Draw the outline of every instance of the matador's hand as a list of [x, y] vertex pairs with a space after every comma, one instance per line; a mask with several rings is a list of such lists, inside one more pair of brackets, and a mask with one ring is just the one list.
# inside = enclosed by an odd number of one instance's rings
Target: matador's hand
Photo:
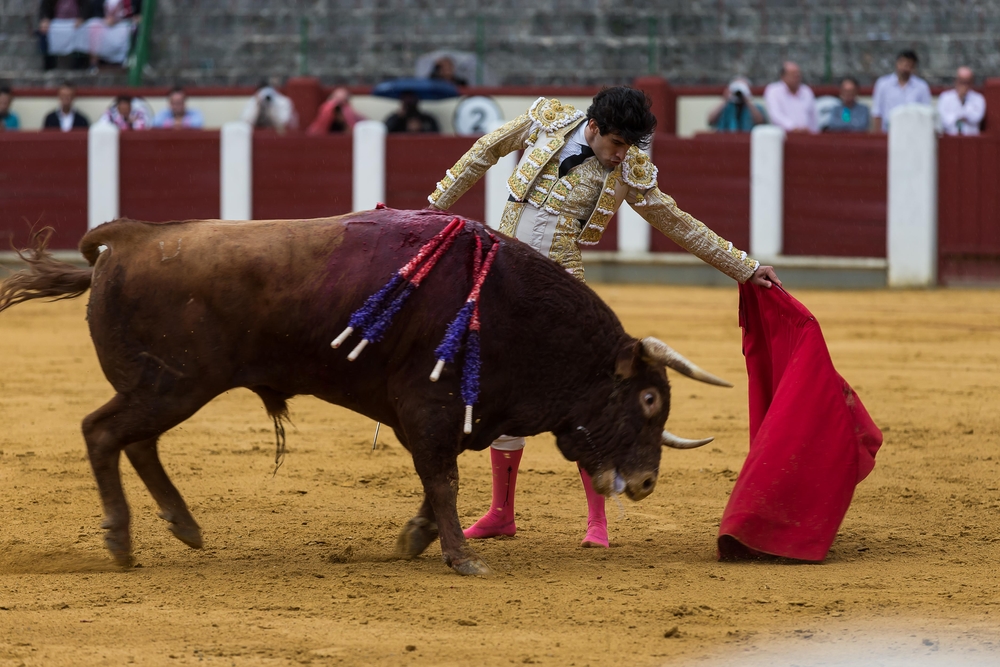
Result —
[[760, 265], [751, 278], [749, 282], [755, 285], [770, 289], [773, 283], [781, 287], [782, 283], [778, 278], [772, 266]]

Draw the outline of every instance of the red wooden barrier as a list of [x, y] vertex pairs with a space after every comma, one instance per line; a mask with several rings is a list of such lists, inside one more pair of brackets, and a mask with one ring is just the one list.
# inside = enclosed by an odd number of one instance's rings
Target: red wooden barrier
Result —
[[348, 134], [333, 134], [318, 136], [298, 134], [279, 135], [271, 132], [257, 130], [253, 136], [253, 218], [258, 219], [304, 219], [333, 216], [350, 212], [352, 204], [352, 136]]
[[887, 139], [882, 136], [860, 135], [830, 135], [810, 136], [790, 134], [786, 139], [784, 157], [784, 233], [783, 254], [864, 257], [886, 257], [887, 176]]
[[[454, 164], [474, 144], [475, 138], [432, 135], [416, 135], [390, 134], [386, 140], [386, 205], [393, 208], [406, 209], [422, 209], [429, 205], [427, 198], [434, 190], [436, 184]], [[479, 221], [484, 220], [485, 202], [485, 177], [459, 199], [450, 210], [458, 215]]]
[[978, 137], [942, 137], [939, 142], [939, 278], [942, 283], [1000, 281], [1000, 168], [1000, 135]]
[[121, 132], [120, 138], [120, 212], [122, 216], [145, 221], [157, 221], [218, 218], [220, 214], [220, 138], [218, 132], [195, 130], [157, 130], [144, 132]]
[[[700, 220], [740, 249], [749, 251], [750, 179], [750, 138], [748, 134], [702, 135], [688, 139], [680, 139], [673, 136], [657, 134], [654, 140], [653, 159], [659, 169], [658, 180], [659, 188], [674, 198], [680, 208]], [[681, 248], [654, 229], [651, 240], [651, 249], [655, 252], [684, 252]]]
[[20, 248], [25, 246], [31, 225], [42, 227], [48, 225], [57, 229], [49, 246], [55, 249], [75, 249], [87, 228], [87, 136], [85, 132], [57, 133], [25, 132], [0, 132], [0, 249], [7, 251], [12, 234], [14, 244]]

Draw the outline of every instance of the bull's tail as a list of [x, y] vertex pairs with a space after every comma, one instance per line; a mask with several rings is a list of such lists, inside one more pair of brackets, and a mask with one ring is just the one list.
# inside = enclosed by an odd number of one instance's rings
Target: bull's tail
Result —
[[29, 248], [16, 251], [19, 257], [27, 263], [28, 267], [13, 274], [0, 285], [0, 312], [10, 307], [26, 301], [41, 298], [48, 298], [54, 300], [68, 299], [80, 296], [91, 287], [93, 268], [82, 269], [54, 259], [47, 249], [49, 241], [54, 230], [50, 227], [46, 227], [32, 234]]

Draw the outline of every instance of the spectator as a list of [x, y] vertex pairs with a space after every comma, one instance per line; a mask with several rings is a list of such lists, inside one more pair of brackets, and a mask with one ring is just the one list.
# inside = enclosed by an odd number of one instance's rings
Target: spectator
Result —
[[15, 130], [19, 129], [19, 119], [17, 115], [10, 110], [13, 99], [12, 91], [8, 85], [0, 85], [0, 131], [9, 130]]
[[43, 69], [47, 71], [56, 68], [56, 57], [71, 55], [75, 49], [77, 30], [85, 19], [89, 18], [91, 0], [41, 0], [39, 10], [39, 20], [36, 32], [39, 39], [39, 46], [43, 59]]
[[433, 79], [446, 81], [456, 86], [464, 86], [468, 85], [468, 81], [456, 75], [456, 69], [454, 60], [448, 56], [443, 56], [435, 61], [434, 68], [431, 73], [429, 78]]
[[148, 129], [148, 119], [145, 113], [141, 111], [141, 105], [135, 104], [129, 95], [118, 95], [105, 113], [101, 116], [101, 121], [108, 122], [116, 126], [120, 131], [133, 130]]
[[98, 73], [98, 65], [101, 60], [116, 64], [124, 64], [128, 56], [134, 31], [141, 18], [141, 0], [103, 0], [102, 11], [103, 17], [96, 16], [86, 21], [78, 33], [77, 50], [90, 53], [90, 72], [94, 74]]
[[877, 79], [873, 92], [872, 131], [888, 132], [889, 126], [889, 118], [892, 110], [899, 106], [910, 103], [931, 104], [931, 93], [927, 82], [914, 74], [918, 61], [917, 54], [911, 50], [904, 50], [897, 55], [895, 73], [885, 75]]
[[870, 114], [867, 106], [857, 101], [858, 82], [852, 77], [844, 77], [840, 84], [839, 103], [831, 109], [827, 124], [823, 130], [830, 132], [867, 132], [870, 127]]
[[43, 129], [56, 129], [66, 132], [75, 129], [87, 129], [89, 125], [89, 119], [73, 106], [75, 95], [75, 87], [71, 82], [67, 81], [60, 85], [58, 92], [59, 108], [49, 113], [44, 120]]
[[273, 128], [279, 133], [283, 133], [287, 130], [298, 130], [298, 117], [291, 99], [279, 93], [276, 89], [265, 82], [261, 82], [253, 96], [248, 102], [242, 114], [242, 120], [257, 128]]
[[179, 129], [184, 128], [201, 129], [205, 123], [201, 111], [186, 108], [186, 95], [183, 89], [175, 86], [168, 95], [168, 108], [161, 111], [154, 117], [153, 126], [157, 128]]
[[403, 92], [400, 96], [401, 108], [386, 118], [385, 122], [388, 132], [401, 133], [439, 132], [439, 127], [435, 118], [420, 111], [418, 106], [419, 98], [415, 92]]
[[349, 101], [350, 95], [346, 88], [341, 87], [334, 90], [328, 98], [320, 107], [316, 118], [308, 128], [307, 133], [311, 135], [346, 132], [352, 130], [356, 123], [364, 118], [353, 109]]
[[741, 76], [732, 80], [723, 92], [723, 101], [708, 114], [708, 124], [718, 132], [749, 132], [756, 125], [767, 123], [766, 115], [762, 107], [754, 101], [751, 93], [749, 81]]
[[787, 132], [802, 133], [808, 132], [813, 133], [818, 132], [818, 120], [813, 92], [810, 87], [802, 83], [802, 75], [799, 67], [795, 62], [787, 61], [782, 66], [779, 81], [770, 83], [765, 89], [764, 97], [770, 122], [782, 128]]
[[974, 73], [969, 67], [961, 67], [956, 71], [955, 87], [942, 93], [938, 100], [938, 111], [942, 124], [944, 133], [950, 135], [957, 135], [974, 136], [980, 134], [980, 126], [985, 115], [986, 105], [984, 96], [971, 88], [974, 82]]

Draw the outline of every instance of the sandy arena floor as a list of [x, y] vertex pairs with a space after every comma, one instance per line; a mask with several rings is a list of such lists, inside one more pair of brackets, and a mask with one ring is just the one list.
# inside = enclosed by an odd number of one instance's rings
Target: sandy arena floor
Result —
[[[273, 479], [273, 431], [259, 401], [246, 390], [223, 395], [160, 442], [164, 463], [204, 529], [206, 549], [194, 552], [172, 538], [124, 456], [122, 468], [132, 508], [136, 569], [116, 570], [102, 544], [101, 510], [79, 429], [80, 420], [113, 394], [97, 365], [84, 320], [85, 301], [24, 304], [0, 315], [0, 665], [134, 664], [564, 665], [997, 665], [1000, 657], [1000, 291], [796, 293], [822, 323], [836, 366], [857, 390], [887, 439], [872, 475], [862, 484], [826, 564], [720, 564], [714, 560], [718, 520], [747, 450], [746, 389], [736, 316], [736, 289], [597, 286], [634, 336], [658, 335], [707, 369], [737, 383], [731, 391], [675, 378], [671, 430], [690, 437], [715, 434], [718, 442], [696, 451], [665, 451], [658, 490], [642, 503], [610, 508], [611, 550], [580, 550], [586, 505], [575, 466], [561, 458], [549, 435], [529, 441], [518, 486], [518, 536], [478, 543], [479, 552], [498, 573], [490, 579], [461, 578], [442, 565], [436, 544], [416, 562], [391, 560], [396, 533], [418, 507], [422, 490], [406, 451], [383, 429], [377, 451], [370, 453], [374, 422], [310, 398], [294, 399], [287, 460]], [[488, 453], [462, 456], [460, 514], [469, 524], [489, 503]]]

